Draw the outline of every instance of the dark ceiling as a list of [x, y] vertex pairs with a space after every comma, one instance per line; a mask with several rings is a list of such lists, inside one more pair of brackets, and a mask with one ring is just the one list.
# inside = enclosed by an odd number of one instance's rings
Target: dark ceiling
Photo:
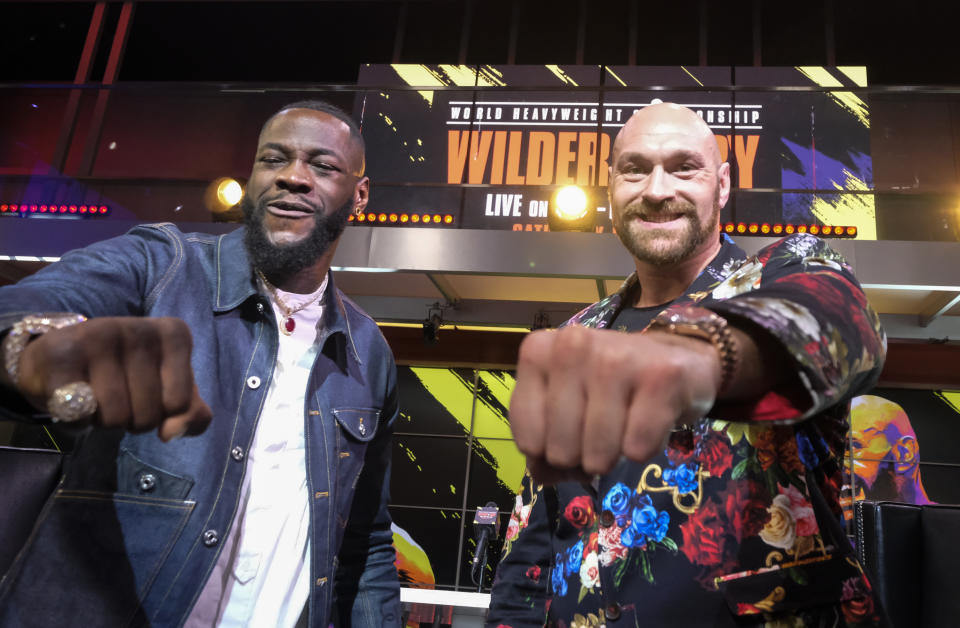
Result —
[[[123, 81], [225, 81], [353, 83], [360, 63], [588, 63], [655, 65], [867, 65], [872, 85], [956, 85], [960, 80], [956, 62], [955, 29], [960, 13], [957, 3], [812, 0], [805, 2], [746, 0], [703, 0], [685, 3], [652, 2], [645, 0], [553, 0], [341, 1], [311, 2], [137, 2], [119, 79]], [[94, 2], [0, 2], [0, 22], [6, 26], [0, 45], [0, 82], [72, 81]], [[109, 42], [101, 40], [91, 79], [103, 76]], [[112, 33], [123, 3], [108, 2], [104, 33]]]

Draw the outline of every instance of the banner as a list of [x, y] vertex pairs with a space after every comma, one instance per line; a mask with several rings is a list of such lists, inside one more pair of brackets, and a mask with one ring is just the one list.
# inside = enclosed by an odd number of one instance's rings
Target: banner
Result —
[[[826, 68], [822, 67], [768, 68], [515, 65], [476, 66], [393, 64], [362, 66], [358, 83], [379, 88], [358, 94], [355, 111], [368, 145], [368, 171], [374, 184], [370, 211], [452, 214], [455, 227], [539, 231], [547, 229], [547, 211], [559, 186], [578, 185], [586, 191], [591, 209], [597, 213], [597, 231], [608, 231], [611, 227], [606, 191], [610, 151], [617, 132], [633, 113], [654, 102], [675, 102], [692, 108], [713, 130], [722, 158], [731, 164], [734, 192], [721, 220], [857, 225], [861, 240], [876, 238], [868, 107], [863, 97], [850, 90], [867, 85], [863, 67]], [[825, 91], [773, 91], [770, 87], [817, 87]], [[398, 90], [390, 87], [423, 88]]]

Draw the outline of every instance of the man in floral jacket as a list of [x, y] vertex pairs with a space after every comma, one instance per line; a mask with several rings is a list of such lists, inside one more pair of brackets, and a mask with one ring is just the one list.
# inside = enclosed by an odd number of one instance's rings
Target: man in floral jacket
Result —
[[690, 109], [659, 103], [635, 113], [618, 135], [611, 158], [609, 194], [617, 234], [635, 259], [636, 271], [616, 294], [580, 312], [562, 330], [531, 333], [521, 346], [510, 419], [517, 446], [527, 455], [529, 472], [516, 502], [492, 595], [488, 626], [858, 626], [882, 624], [882, 614], [841, 527], [839, 488], [849, 399], [871, 388], [883, 364], [886, 340], [848, 264], [818, 238], [801, 234], [781, 240], [749, 259], [730, 239], [718, 237], [719, 212], [729, 196], [730, 178], [709, 128]]

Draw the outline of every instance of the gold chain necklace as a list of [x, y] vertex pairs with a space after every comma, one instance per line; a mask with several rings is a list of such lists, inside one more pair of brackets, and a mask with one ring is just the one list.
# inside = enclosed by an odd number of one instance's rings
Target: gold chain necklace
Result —
[[318, 295], [311, 299], [293, 308], [289, 307], [280, 296], [277, 289], [269, 282], [260, 270], [256, 270], [257, 274], [266, 287], [284, 315], [284, 319], [280, 327], [281, 332], [288, 336], [292, 334], [296, 326], [293, 314], [297, 313], [315, 302], [322, 296], [323, 291], [319, 291]]

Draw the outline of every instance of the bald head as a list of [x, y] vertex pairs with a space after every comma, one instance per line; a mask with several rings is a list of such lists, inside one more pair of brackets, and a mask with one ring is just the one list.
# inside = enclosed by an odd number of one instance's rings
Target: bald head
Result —
[[633, 144], [642, 136], [674, 136], [680, 141], [689, 143], [689, 148], [701, 150], [712, 162], [712, 167], [717, 167], [721, 162], [719, 149], [713, 134], [708, 125], [691, 109], [672, 103], [658, 103], [647, 106], [633, 114], [619, 132], [613, 146], [611, 163], [615, 162], [618, 155], [625, 147]]
[[718, 145], [707, 124], [690, 109], [675, 104], [659, 103], [644, 108], [630, 117], [616, 138], [610, 159], [608, 192], [614, 227], [618, 236], [637, 261], [638, 267], [657, 268], [661, 275], [666, 269], [692, 265], [699, 272], [719, 249], [718, 226], [720, 211], [727, 201], [730, 189], [729, 164], [721, 163]]

